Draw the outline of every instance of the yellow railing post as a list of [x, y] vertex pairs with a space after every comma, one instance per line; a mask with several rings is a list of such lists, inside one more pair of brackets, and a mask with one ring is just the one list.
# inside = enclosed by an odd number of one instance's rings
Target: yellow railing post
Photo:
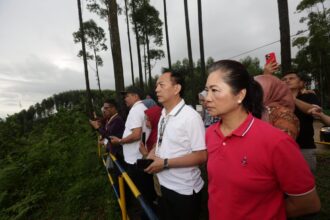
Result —
[[97, 140], [98, 146], [98, 156], [100, 159], [101, 155], [101, 146], [100, 141], [100, 137], [99, 135], [97, 139], [98, 141]]
[[[149, 218], [149, 219], [158, 220], [157, 216], [156, 216], [152, 210], [146, 203], [138, 189], [128, 175], [126, 171], [122, 168], [118, 162], [116, 157], [110, 153], [106, 153], [103, 155], [101, 155], [101, 145], [98, 140], [98, 155], [101, 159], [105, 168], [106, 168], [108, 177], [110, 182], [110, 183], [114, 189], [115, 194], [119, 204], [122, 214], [122, 219], [125, 220], [130, 220], [129, 216], [127, 214], [125, 195], [124, 182], [125, 180], [129, 188], [132, 192], [135, 197], [139, 202], [142, 208], [145, 212]], [[108, 170], [105, 159], [104, 160], [103, 156], [110, 156], [112, 160], [115, 164], [121, 173], [121, 174], [118, 178], [118, 180], [119, 194], [115, 187], [114, 182]]]
[[122, 175], [121, 175], [119, 176], [118, 177], [118, 181], [120, 197], [120, 201], [122, 206], [122, 220], [127, 220], [127, 212], [126, 207], [125, 194], [124, 181]]

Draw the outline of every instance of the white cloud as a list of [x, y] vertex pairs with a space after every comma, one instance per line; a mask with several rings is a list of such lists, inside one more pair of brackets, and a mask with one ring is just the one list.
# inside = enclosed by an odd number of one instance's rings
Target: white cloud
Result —
[[[82, 60], [76, 56], [80, 48], [79, 44], [73, 44], [72, 33], [78, 29], [78, 13], [76, 1], [60, 0], [11, 0], [9, 1], [0, 1], [0, 25], [2, 29], [0, 36], [1, 40], [0, 51], [0, 118], [21, 110], [19, 102], [24, 109], [56, 93], [74, 89], [85, 89], [85, 84]], [[278, 14], [276, 1], [264, 1], [252, 0], [248, 1], [236, 0], [228, 1], [208, 0], [203, 2], [203, 20], [205, 55], [218, 59], [228, 58], [262, 45], [279, 39]], [[172, 63], [187, 57], [186, 33], [184, 16], [183, 1], [167, 1], [167, 10]], [[131, 84], [131, 73], [125, 16], [124, 12], [119, 18], [123, 64], [126, 85]], [[199, 58], [199, 44], [197, 16], [197, 1], [188, 1], [189, 7], [190, 24], [193, 55], [195, 63]], [[114, 89], [114, 80], [111, 50], [101, 53], [105, 64], [100, 70], [101, 86], [105, 89]], [[295, 33], [303, 27], [298, 22], [300, 15], [294, 14], [295, 8], [299, 0], [289, 1], [291, 33]], [[252, 52], [248, 55], [259, 58], [263, 64], [264, 54], [274, 50], [280, 58], [280, 43]], [[135, 38], [133, 30], [131, 28], [131, 38], [135, 77], [139, 76], [138, 71]], [[153, 75], [157, 74], [162, 66], [167, 66], [167, 56], [157, 63], [153, 70]], [[157, 0], [150, 1], [159, 11], [163, 21], [163, 1]], [[89, 74], [92, 88], [97, 88], [94, 71], [90, 67]], [[109, 39], [107, 22], [98, 20], [100, 24], [107, 33], [107, 38]], [[84, 19], [97, 18], [84, 9]], [[166, 54], [165, 35], [163, 49]], [[122, 6], [124, 1], [117, 0]], [[87, 3], [82, 0], [83, 4]]]

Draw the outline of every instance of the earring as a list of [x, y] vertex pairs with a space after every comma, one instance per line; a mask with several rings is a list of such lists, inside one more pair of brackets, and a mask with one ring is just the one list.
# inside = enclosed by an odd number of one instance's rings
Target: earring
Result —
[[242, 101], [240, 100], [238, 100], [238, 104], [241, 104]]

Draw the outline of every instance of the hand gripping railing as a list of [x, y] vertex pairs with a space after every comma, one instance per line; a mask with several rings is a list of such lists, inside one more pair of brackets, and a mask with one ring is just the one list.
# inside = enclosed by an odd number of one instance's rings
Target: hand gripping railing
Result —
[[[102, 161], [107, 171], [107, 174], [110, 182], [112, 186], [116, 197], [120, 207], [122, 215], [122, 220], [126, 220], [129, 219], [126, 208], [125, 192], [124, 187], [124, 179], [126, 182], [133, 194], [140, 204], [143, 210], [146, 214], [150, 220], [158, 220], [158, 218], [153, 211], [147, 204], [144, 199], [142, 195], [137, 188], [127, 173], [122, 167], [115, 156], [111, 154], [110, 155], [111, 160], [112, 160], [120, 172], [121, 175], [119, 177], [118, 175], [119, 194], [114, 184], [114, 182], [107, 168], [105, 158], [103, 157], [101, 159], [101, 148], [100, 144], [98, 144], [98, 154]], [[105, 154], [106, 157], [110, 154]]]

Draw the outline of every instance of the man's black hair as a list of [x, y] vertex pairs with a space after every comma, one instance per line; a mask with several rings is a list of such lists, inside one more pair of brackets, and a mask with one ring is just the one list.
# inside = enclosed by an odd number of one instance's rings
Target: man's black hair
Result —
[[311, 78], [306, 74], [302, 74], [298, 72], [300, 71], [294, 70], [289, 70], [285, 72], [282, 77], [283, 77], [289, 74], [295, 74], [301, 81], [306, 82], [310, 82], [311, 80]]
[[118, 109], [118, 103], [113, 99], [107, 99], [103, 102], [106, 103], [116, 108], [117, 111]]
[[167, 73], [171, 73], [171, 79], [174, 84], [178, 84], [181, 85], [180, 97], [183, 97], [185, 88], [184, 77], [186, 73], [187, 72], [183, 69], [182, 68], [178, 69], [163, 68], [162, 70], [162, 74]]

